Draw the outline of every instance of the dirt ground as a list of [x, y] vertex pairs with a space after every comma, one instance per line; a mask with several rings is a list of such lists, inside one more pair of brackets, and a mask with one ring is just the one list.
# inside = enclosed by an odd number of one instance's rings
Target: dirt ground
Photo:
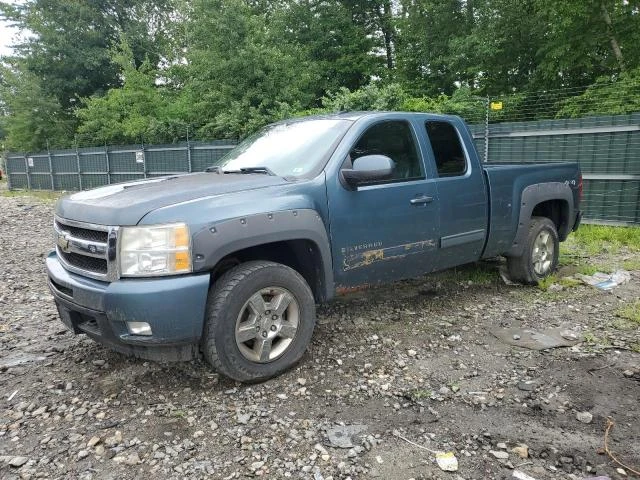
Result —
[[[58, 319], [47, 285], [43, 259], [52, 247], [52, 203], [28, 197], [0, 198], [0, 478], [15, 478], [225, 478], [392, 479], [507, 479], [525, 473], [536, 479], [581, 479], [602, 474], [614, 479], [633, 475], [602, 453], [607, 417], [615, 423], [609, 434], [609, 448], [626, 465], [640, 469], [640, 325], [619, 315], [640, 297], [640, 270], [632, 271], [631, 281], [609, 292], [569, 282], [547, 289], [505, 285], [497, 274], [498, 262], [474, 266], [346, 296], [320, 308], [314, 340], [299, 366], [280, 377], [259, 385], [244, 386], [219, 377], [202, 362], [162, 364], [127, 358], [66, 330]], [[535, 351], [508, 345], [498, 340], [490, 331], [510, 327], [563, 327], [585, 340], [574, 346]], [[444, 472], [435, 463], [435, 454], [408, 442], [436, 451], [453, 451], [459, 462], [458, 472]], [[640, 263], [640, 254], [626, 250], [599, 254], [599, 261]], [[351, 428], [353, 434], [341, 437], [346, 448], [338, 448], [335, 436]]]

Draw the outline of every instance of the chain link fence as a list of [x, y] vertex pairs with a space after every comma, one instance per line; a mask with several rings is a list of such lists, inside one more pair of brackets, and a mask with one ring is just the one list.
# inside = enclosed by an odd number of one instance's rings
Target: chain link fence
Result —
[[[490, 98], [471, 97], [462, 102], [452, 102], [441, 111], [461, 115], [469, 123], [479, 155], [485, 163], [515, 163], [571, 161], [580, 163], [585, 183], [584, 217], [587, 222], [627, 225], [640, 225], [640, 84], [600, 84], [582, 90], [568, 89]], [[9, 153], [5, 155], [6, 171], [10, 189], [82, 190], [108, 184], [171, 174], [201, 171], [218, 160], [236, 144], [232, 141], [213, 141], [146, 146], [116, 146], [47, 151], [33, 154]], [[620, 112], [616, 115], [604, 115], [611, 112]]]

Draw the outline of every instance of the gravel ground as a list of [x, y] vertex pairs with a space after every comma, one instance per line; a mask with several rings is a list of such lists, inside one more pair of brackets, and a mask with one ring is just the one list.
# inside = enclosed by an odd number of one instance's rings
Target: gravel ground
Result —
[[[638, 326], [619, 319], [614, 313], [640, 296], [640, 271], [632, 272], [632, 281], [606, 294], [587, 285], [543, 292], [536, 288], [505, 286], [494, 272], [489, 281], [471, 282], [464, 269], [344, 297], [320, 309], [314, 341], [300, 364], [288, 373], [260, 385], [244, 386], [219, 377], [202, 362], [161, 364], [128, 358], [64, 330], [47, 289], [43, 259], [52, 246], [52, 204], [29, 197], [0, 197], [0, 463], [0, 478], [244, 478], [248, 477], [330, 479], [511, 479], [517, 470], [538, 479], [580, 479], [598, 474], [623, 479], [614, 463], [601, 452], [607, 416], [616, 423], [610, 434], [610, 448], [628, 466], [640, 466], [640, 363]], [[500, 343], [490, 332], [493, 327], [539, 327], [564, 326], [587, 339], [574, 347], [532, 351]], [[454, 452], [460, 464], [457, 474], [440, 471], [431, 452], [410, 444], [406, 439], [431, 450]], [[640, 259], [638, 254], [622, 253], [604, 260]]]

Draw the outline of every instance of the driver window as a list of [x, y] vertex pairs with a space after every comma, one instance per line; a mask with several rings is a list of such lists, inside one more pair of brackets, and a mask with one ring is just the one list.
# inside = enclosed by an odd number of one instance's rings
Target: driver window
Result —
[[420, 160], [410, 125], [405, 121], [384, 121], [371, 126], [356, 143], [350, 152], [351, 161], [363, 156], [377, 154], [386, 156], [392, 159], [395, 164], [392, 181], [423, 179], [424, 175]]

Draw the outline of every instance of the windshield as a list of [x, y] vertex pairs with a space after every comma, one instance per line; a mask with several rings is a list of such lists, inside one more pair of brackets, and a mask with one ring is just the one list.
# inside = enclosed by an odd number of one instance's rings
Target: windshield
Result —
[[348, 120], [328, 119], [315, 119], [270, 125], [247, 138], [216, 163], [224, 171], [237, 171], [244, 168], [259, 167], [266, 167], [276, 175], [284, 177], [301, 177], [308, 176], [323, 167], [327, 159], [352, 122]]

